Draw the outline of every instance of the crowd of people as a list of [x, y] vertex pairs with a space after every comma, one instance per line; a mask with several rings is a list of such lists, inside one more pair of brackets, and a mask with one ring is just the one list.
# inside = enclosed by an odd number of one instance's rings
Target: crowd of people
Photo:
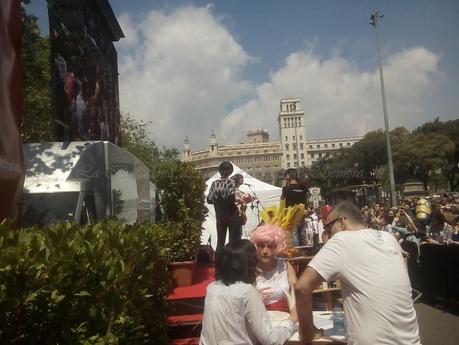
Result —
[[372, 207], [364, 206], [362, 210], [366, 224], [372, 228], [387, 231], [393, 234], [401, 241], [405, 240], [414, 241], [419, 245], [423, 243], [448, 244], [459, 244], [459, 195], [456, 193], [447, 193], [440, 195], [399, 199], [399, 207], [391, 207], [383, 203], [375, 203]]

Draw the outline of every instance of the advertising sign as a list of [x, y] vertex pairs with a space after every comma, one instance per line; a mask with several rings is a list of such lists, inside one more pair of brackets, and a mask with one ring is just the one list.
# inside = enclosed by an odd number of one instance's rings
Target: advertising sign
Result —
[[[122, 33], [107, 1], [98, 0], [94, 1], [84, 0], [77, 1], [59, 0], [48, 1], [50, 29], [52, 72], [53, 111], [56, 123], [56, 141], [93, 140], [105, 140], [120, 145], [120, 122], [118, 88], [117, 54], [112, 41], [122, 38]], [[120, 29], [114, 33], [113, 27]]]

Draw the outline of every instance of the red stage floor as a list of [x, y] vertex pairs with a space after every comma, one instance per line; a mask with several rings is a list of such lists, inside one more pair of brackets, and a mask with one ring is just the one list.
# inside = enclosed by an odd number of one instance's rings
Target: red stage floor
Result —
[[209, 264], [201, 265], [198, 262], [196, 269], [193, 281], [193, 285], [185, 287], [178, 287], [174, 288], [171, 294], [166, 299], [170, 301], [180, 299], [185, 299], [194, 298], [205, 297], [207, 287], [211, 282], [215, 280], [215, 270], [213, 264]]

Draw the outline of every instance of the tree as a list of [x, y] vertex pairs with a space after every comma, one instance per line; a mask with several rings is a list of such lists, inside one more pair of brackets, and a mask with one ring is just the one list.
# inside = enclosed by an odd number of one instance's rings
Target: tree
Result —
[[459, 186], [459, 119], [442, 122], [440, 122], [438, 116], [434, 121], [426, 123], [416, 129], [413, 133], [415, 134], [422, 133], [426, 134], [431, 133], [435, 133], [442, 134], [446, 136], [454, 142], [455, 147], [454, 154], [447, 157], [448, 166], [445, 169], [445, 175], [450, 185], [450, 189], [453, 191], [458, 190]]
[[142, 121], [137, 121], [128, 114], [121, 117], [121, 127], [123, 148], [129, 151], [146, 164], [150, 171], [150, 179], [162, 193], [162, 204], [164, 212], [164, 219], [171, 221], [184, 221], [188, 219], [198, 222], [200, 228], [205, 217], [207, 210], [204, 204], [204, 200], [205, 182], [202, 176], [196, 171], [191, 163], [181, 162], [179, 159], [179, 151], [175, 148], [164, 148], [160, 151], [154, 141], [150, 139], [146, 128], [148, 124]]
[[152, 173], [157, 166], [160, 159], [160, 152], [154, 141], [149, 138], [149, 134], [147, 130], [148, 123], [141, 121], [139, 122], [132, 118], [130, 114], [121, 115], [121, 137], [122, 147], [133, 154], [142, 161], [143, 161], [150, 171], [150, 178], [151, 180], [153, 175]]
[[396, 167], [397, 175], [399, 182], [406, 182], [414, 179], [422, 181], [426, 188], [433, 174], [444, 175], [449, 168], [449, 158], [454, 155], [455, 145], [453, 141], [443, 134], [418, 132], [414, 134], [394, 151], [394, 162]]
[[148, 123], [137, 121], [128, 115], [121, 117], [121, 126], [123, 146], [146, 164], [150, 170], [150, 178], [159, 190], [161, 197], [160, 201], [164, 215], [165, 226], [169, 226], [168, 237], [170, 241], [170, 260], [175, 261], [192, 260], [201, 241], [202, 227], [207, 211], [204, 201], [204, 193], [206, 186], [204, 179], [191, 163], [179, 161], [179, 151], [175, 148], [164, 148], [159, 150], [153, 140], [149, 138], [146, 128]]
[[[382, 130], [370, 131], [358, 142], [350, 148], [341, 150], [334, 157], [321, 159], [313, 164], [309, 173], [312, 182], [319, 185], [327, 190], [353, 185], [377, 183], [388, 184], [388, 180], [383, 173], [387, 167], [387, 154], [385, 136]], [[406, 142], [410, 135], [409, 131], [403, 127], [398, 127], [390, 132], [391, 142], [394, 148]]]
[[[23, 5], [22, 15], [23, 33], [23, 39], [21, 45], [21, 61], [23, 73], [23, 119], [21, 130], [24, 142], [40, 142], [53, 140], [54, 123], [52, 118], [51, 95], [50, 84], [51, 80], [50, 69], [50, 44], [49, 37], [42, 37], [37, 23], [37, 18], [26, 13]], [[29, 3], [29, 0], [22, 3]]]

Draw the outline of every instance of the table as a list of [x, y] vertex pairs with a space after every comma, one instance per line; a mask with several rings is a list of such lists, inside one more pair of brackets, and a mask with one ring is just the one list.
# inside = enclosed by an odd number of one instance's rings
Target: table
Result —
[[[332, 312], [320, 311], [313, 311], [313, 318], [315, 326], [319, 328], [323, 328], [325, 330], [325, 334], [322, 338], [315, 340], [310, 343], [312, 345], [346, 344], [345, 337], [334, 334], [333, 323], [331, 319], [333, 315]], [[274, 324], [280, 320], [285, 319], [289, 317], [289, 313], [279, 312], [272, 312], [268, 311], [268, 313], [272, 319]], [[304, 345], [299, 339], [299, 334], [297, 330], [288, 341], [283, 345]]]

